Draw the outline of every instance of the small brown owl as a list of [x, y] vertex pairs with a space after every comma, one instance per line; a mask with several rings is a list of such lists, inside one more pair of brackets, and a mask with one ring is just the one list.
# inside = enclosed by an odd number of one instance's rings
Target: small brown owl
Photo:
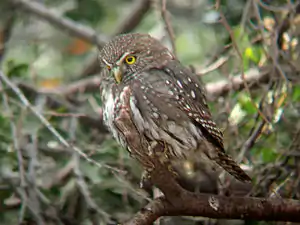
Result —
[[[236, 164], [230, 156], [225, 153], [223, 143], [223, 135], [214, 122], [207, 104], [203, 89], [198, 79], [189, 69], [185, 67], [174, 57], [170, 51], [157, 40], [146, 34], [140, 34], [136, 33], [117, 36], [105, 45], [101, 51], [99, 59], [103, 70], [104, 78], [101, 84], [102, 99], [104, 106], [103, 117], [106, 124], [116, 140], [124, 147], [128, 147], [127, 143], [122, 138], [114, 123], [118, 109], [120, 97], [125, 89], [129, 87], [131, 91], [130, 102], [130, 109], [133, 116], [134, 124], [140, 135], [143, 135], [150, 142], [161, 142], [167, 144], [167, 151], [168, 159], [173, 160], [185, 159], [197, 152], [211, 162], [216, 163], [237, 179], [244, 182], [251, 180], [249, 176]], [[141, 164], [147, 167], [147, 165], [139, 155], [147, 156], [147, 153], [140, 152], [132, 156], [139, 160]]]

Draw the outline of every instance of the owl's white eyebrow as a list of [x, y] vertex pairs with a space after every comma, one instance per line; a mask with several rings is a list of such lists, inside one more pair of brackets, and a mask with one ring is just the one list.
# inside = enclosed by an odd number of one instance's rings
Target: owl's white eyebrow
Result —
[[106, 65], [111, 67], [113, 65], [109, 63], [108, 63], [103, 57], [102, 60]]
[[119, 67], [120, 66], [124, 60], [128, 55], [133, 54], [133, 52], [125, 52], [119, 59], [116, 63]]

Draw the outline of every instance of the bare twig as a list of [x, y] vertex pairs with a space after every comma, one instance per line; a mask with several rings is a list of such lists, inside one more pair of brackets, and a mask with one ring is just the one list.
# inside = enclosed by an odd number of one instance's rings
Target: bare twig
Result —
[[[33, 131], [34, 132], [30, 135], [31, 139], [31, 145], [28, 149], [29, 161], [28, 171], [27, 173], [28, 189], [27, 187], [28, 193], [28, 201], [31, 205], [31, 209], [34, 210], [33, 216], [34, 215], [36, 220], [39, 225], [45, 224], [45, 222], [42, 216], [42, 211], [40, 202], [38, 194], [38, 188], [36, 178], [36, 171], [39, 163], [38, 162], [38, 151], [37, 147], [38, 143], [38, 129], [37, 129]], [[46, 102], [45, 97], [41, 96], [37, 96], [36, 105], [37, 105], [36, 109], [39, 113], [42, 111], [44, 107]]]
[[[82, 194], [90, 212], [92, 213], [96, 212], [103, 217], [104, 221], [107, 223], [111, 222], [109, 214], [104, 211], [100, 209], [91, 197], [88, 187], [84, 179], [84, 177], [80, 169], [80, 159], [77, 154], [78, 153], [74, 152], [73, 157], [73, 172], [75, 176], [77, 185], [81, 194]], [[74, 141], [76, 140], [76, 136], [75, 133], [77, 126], [77, 119], [73, 117], [73, 118], [70, 119], [69, 138]], [[98, 221], [97, 225], [100, 222]]]
[[199, 69], [199, 71], [196, 67], [197, 73], [201, 76], [203, 76], [219, 68], [227, 62], [229, 58], [228, 56], [224, 57], [221, 57], [219, 58], [211, 64], [204, 68]]
[[[21, 150], [21, 148], [19, 142], [19, 133], [16, 131], [18, 130], [16, 125], [12, 119], [10, 120], [10, 124], [12, 135], [13, 144], [14, 146], [14, 150], [16, 151], [18, 162], [18, 166], [20, 181], [20, 186], [19, 190], [20, 196], [22, 199], [22, 204], [19, 215], [19, 223], [22, 223], [23, 221], [26, 208], [27, 207], [28, 197], [25, 191], [24, 190], [27, 186], [25, 169], [24, 168], [24, 163], [23, 156]], [[2, 95], [4, 107], [6, 110], [8, 115], [12, 116], [13, 114], [8, 102], [8, 98], [6, 94], [1, 81], [0, 82], [0, 87], [2, 90]]]
[[77, 185], [81, 193], [84, 197], [84, 199], [88, 207], [88, 211], [89, 209], [92, 213], [95, 212], [96, 212], [103, 217], [104, 221], [107, 223], [111, 222], [109, 214], [101, 209], [99, 207], [92, 198], [87, 185], [85, 181], [81, 171], [79, 167], [79, 159], [75, 152], [73, 159], [75, 163], [73, 169], [74, 174], [75, 174]]
[[176, 50], [175, 37], [174, 33], [170, 20], [170, 16], [168, 10], [167, 12], [166, 3], [167, 0], [161, 0], [161, 15], [165, 25], [165, 28], [168, 34], [172, 47], [172, 51], [175, 56], [176, 56]]
[[7, 50], [7, 42], [9, 41], [13, 27], [16, 16], [14, 12], [14, 7], [9, 6], [9, 7], [5, 9], [5, 10], [9, 12], [8, 16], [5, 19], [4, 25], [2, 30], [1, 32], [2, 36], [0, 46], [0, 65], [2, 64], [5, 54]]

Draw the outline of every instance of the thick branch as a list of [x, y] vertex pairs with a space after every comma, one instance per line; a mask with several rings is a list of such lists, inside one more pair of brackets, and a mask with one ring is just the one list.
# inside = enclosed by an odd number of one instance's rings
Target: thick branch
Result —
[[72, 35], [79, 37], [88, 42], [91, 43], [95, 44], [99, 46], [103, 46], [109, 39], [109, 38], [103, 35], [100, 35], [96, 33], [96, 31], [91, 28], [75, 22], [71, 20], [61, 16], [53, 11], [52, 11], [45, 7], [41, 4], [33, 1], [23, 0], [11, 0], [11, 1], [16, 7], [17, 8], [21, 8], [39, 17], [40, 18], [45, 20], [61, 29], [62, 29], [66, 31]]
[[[145, 209], [139, 212], [129, 221], [123, 224], [126, 225], [151, 225], [157, 219], [162, 216], [176, 216], [180, 215], [189, 216], [198, 216], [222, 219], [240, 219], [247, 220], [245, 219], [272, 221], [286, 221], [299, 222], [300, 204], [299, 202], [288, 200], [283, 201], [279, 199], [276, 200], [272, 199], [244, 198], [215, 196], [200, 194], [196, 195], [190, 194], [185, 196], [186, 198], [177, 205], [173, 205], [163, 198], [156, 199], [145, 207]], [[212, 200], [219, 203], [219, 207], [215, 209], [209, 204]]]
[[[145, 225], [152, 224], [158, 218], [162, 216], [198, 216], [222, 219], [248, 219], [276, 221], [287, 221], [300, 222], [300, 202], [292, 200], [255, 198], [243, 197], [229, 197], [213, 195], [201, 194], [189, 192], [182, 188], [176, 181], [174, 177], [165, 165], [161, 164], [160, 160], [153, 154], [144, 156], [149, 151], [148, 144], [145, 138], [138, 133], [132, 120], [129, 101], [131, 93], [129, 88], [124, 89], [121, 98], [121, 104], [120, 111], [115, 121], [116, 126], [122, 134], [132, 153], [139, 152], [144, 153], [143, 157], [148, 159], [155, 167], [151, 172], [151, 182], [159, 188], [163, 192], [165, 197], [156, 199], [135, 215], [133, 219], [125, 223], [125, 225], [134, 224]], [[158, 145], [153, 149], [154, 153], [163, 151], [164, 146]]]

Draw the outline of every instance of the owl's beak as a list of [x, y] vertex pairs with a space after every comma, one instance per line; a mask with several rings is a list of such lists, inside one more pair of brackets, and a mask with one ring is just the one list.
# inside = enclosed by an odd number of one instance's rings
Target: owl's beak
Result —
[[120, 67], [118, 65], [116, 68], [115, 66], [112, 70], [116, 83], [119, 84], [122, 80], [122, 71]]

